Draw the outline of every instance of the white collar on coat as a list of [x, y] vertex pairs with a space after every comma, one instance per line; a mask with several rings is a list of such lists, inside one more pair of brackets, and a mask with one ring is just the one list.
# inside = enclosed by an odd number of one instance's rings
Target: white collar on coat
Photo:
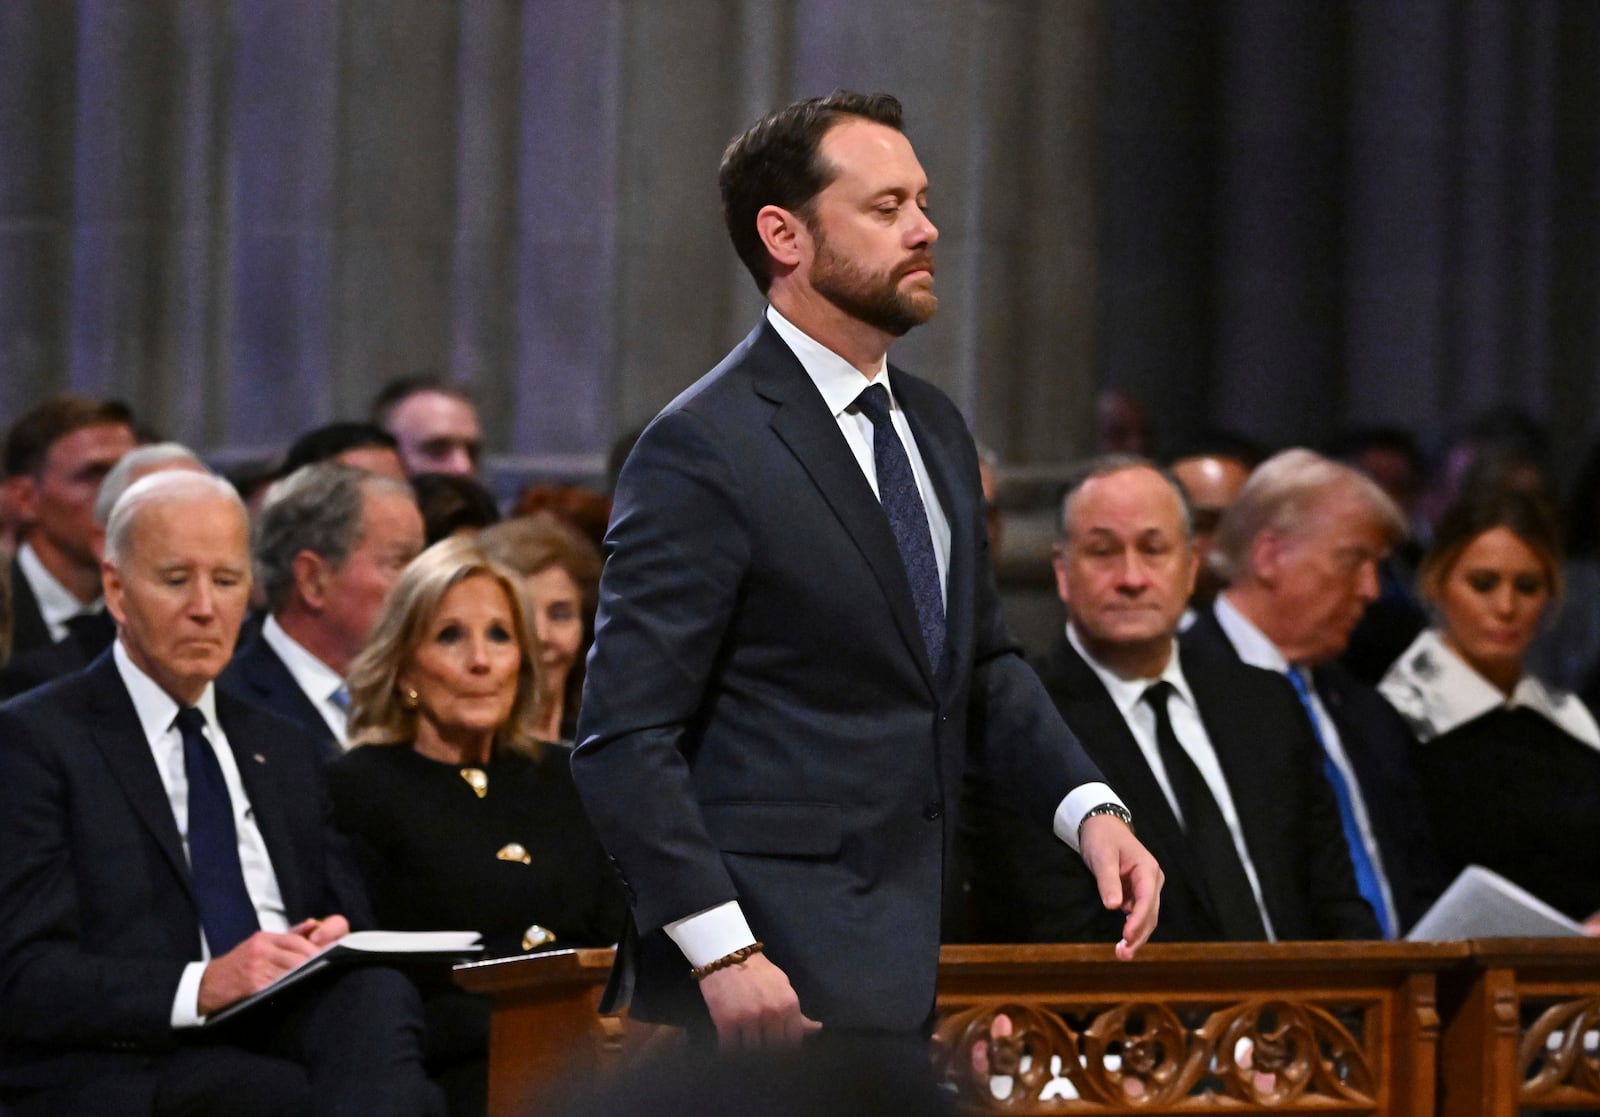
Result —
[[1427, 630], [1418, 636], [1387, 671], [1378, 690], [1403, 715], [1421, 741], [1427, 742], [1498, 708], [1526, 708], [1542, 716], [1579, 741], [1600, 751], [1600, 729], [1588, 708], [1572, 694], [1550, 687], [1531, 675], [1525, 675], [1507, 697], [1444, 643], [1435, 630]]

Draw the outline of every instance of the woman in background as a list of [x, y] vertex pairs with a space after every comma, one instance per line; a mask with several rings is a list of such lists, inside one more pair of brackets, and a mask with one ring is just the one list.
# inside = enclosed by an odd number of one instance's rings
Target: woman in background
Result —
[[486, 554], [522, 578], [539, 658], [540, 690], [529, 731], [540, 741], [570, 743], [574, 735], [582, 686], [583, 662], [592, 638], [602, 557], [594, 545], [571, 526], [546, 513], [506, 521], [486, 529], [479, 539]]
[[[541, 748], [527, 733], [527, 713], [535, 698], [538, 671], [518, 579], [488, 559], [471, 538], [454, 537], [427, 549], [401, 576], [350, 671], [352, 750], [329, 766], [329, 778], [339, 826], [352, 840], [381, 928], [400, 930], [472, 929], [482, 933], [488, 957], [552, 947], [611, 944], [620, 932], [624, 908], [619, 889], [574, 791], [566, 750]], [[483, 1113], [489, 1003], [443, 982], [424, 988], [430, 1067], [450, 1097], [452, 1114]]]
[[1441, 516], [1419, 571], [1419, 589], [1435, 613], [1435, 625], [1418, 637], [1387, 672], [1379, 689], [1407, 720], [1418, 740], [1412, 758], [1442, 858], [1450, 875], [1475, 862], [1495, 871], [1577, 920], [1591, 919], [1600, 909], [1600, 726], [1582, 701], [1528, 673], [1523, 659], [1561, 582], [1557, 534], [1548, 506], [1539, 496], [1504, 488], [1469, 490]]

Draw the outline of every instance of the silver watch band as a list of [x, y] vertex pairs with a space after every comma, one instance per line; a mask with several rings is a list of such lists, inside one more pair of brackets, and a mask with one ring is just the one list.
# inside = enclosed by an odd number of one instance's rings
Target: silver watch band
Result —
[[1134, 823], [1131, 813], [1123, 806], [1117, 803], [1107, 802], [1098, 805], [1085, 812], [1079, 824], [1080, 846], [1083, 825], [1091, 818], [1102, 815], [1111, 815], [1121, 820], [1130, 830], [1134, 830]]

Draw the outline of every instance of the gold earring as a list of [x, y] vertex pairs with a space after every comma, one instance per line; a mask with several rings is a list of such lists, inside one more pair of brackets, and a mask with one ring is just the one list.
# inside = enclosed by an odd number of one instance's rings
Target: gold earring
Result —
[[404, 707], [410, 710], [416, 710], [419, 704], [420, 694], [413, 688], [407, 687], [402, 690], [401, 700]]

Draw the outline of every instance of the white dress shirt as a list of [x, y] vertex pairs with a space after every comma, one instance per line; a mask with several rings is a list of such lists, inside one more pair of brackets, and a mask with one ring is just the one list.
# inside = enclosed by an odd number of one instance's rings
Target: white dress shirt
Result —
[[[217, 758], [232, 802], [244, 880], [262, 930], [281, 932], [288, 929], [287, 914], [268, 851], [259, 830], [234, 757], [216, 715], [214, 687], [209, 683], [195, 705], [206, 718], [205, 734]], [[119, 637], [114, 646], [114, 661], [134, 706], [164, 788], [188, 858], [188, 787], [182, 736], [174, 723], [181, 706], [132, 660]], [[171, 1025], [177, 1029], [204, 1023], [198, 1009], [200, 980], [211, 953], [201, 930], [202, 959], [186, 966], [171, 1008]]]
[[[892, 422], [904, 445], [929, 521], [943, 597], [947, 602], [947, 583], [951, 546], [950, 526], [908, 422], [894, 395], [886, 374], [886, 358], [870, 380], [846, 360], [803, 332], [773, 307], [767, 307], [767, 320], [800, 361], [830, 411], [875, 495], [878, 491], [873, 451], [874, 428], [869, 418], [851, 406], [870, 383], [882, 383], [890, 396]], [[701, 967], [757, 940], [736, 900], [728, 902], [666, 924], [664, 929], [694, 967]], [[1053, 827], [1058, 837], [1076, 851], [1079, 824], [1088, 810], [1105, 803], [1123, 804], [1106, 784], [1094, 782], [1072, 789], [1056, 810]]]
[[[1310, 695], [1315, 727], [1327, 756], [1339, 770], [1350, 793], [1351, 807], [1362, 842], [1376, 873], [1386, 913], [1386, 926], [1397, 929], [1400, 925], [1387, 873], [1371, 822], [1359, 780], [1343, 747], [1337, 726], [1324, 705], [1308, 670], [1303, 674]], [[1233, 605], [1225, 590], [1214, 602], [1214, 616], [1244, 663], [1286, 675], [1294, 667], [1271, 640]]]
[[1150, 686], [1160, 680], [1170, 683], [1177, 697], [1168, 701], [1168, 712], [1174, 735], [1204, 780], [1223, 817], [1255, 899], [1269, 941], [1277, 941], [1272, 921], [1264, 902], [1260, 882], [1243, 833], [1241, 822], [1218, 758], [1180, 664], [1175, 640], [1165, 670], [1156, 678], [1125, 678], [1099, 663], [1083, 645], [1071, 623], [1067, 626], [1067, 639], [1099, 679], [1129, 729], [1144, 758], [1180, 824], [1187, 825], [1160, 753], [1155, 714], [1144, 696]]
[[345, 686], [343, 678], [287, 633], [273, 615], [269, 615], [262, 627], [262, 637], [283, 663], [297, 684], [326, 723], [341, 748], [348, 748], [348, 714], [334, 699], [335, 693]]
[[23, 542], [16, 553], [17, 566], [30, 587], [52, 641], [58, 643], [68, 636], [68, 621], [81, 614], [94, 614], [101, 611], [104, 602], [98, 597], [87, 603], [82, 602], [46, 568], [43, 562], [28, 542]]

